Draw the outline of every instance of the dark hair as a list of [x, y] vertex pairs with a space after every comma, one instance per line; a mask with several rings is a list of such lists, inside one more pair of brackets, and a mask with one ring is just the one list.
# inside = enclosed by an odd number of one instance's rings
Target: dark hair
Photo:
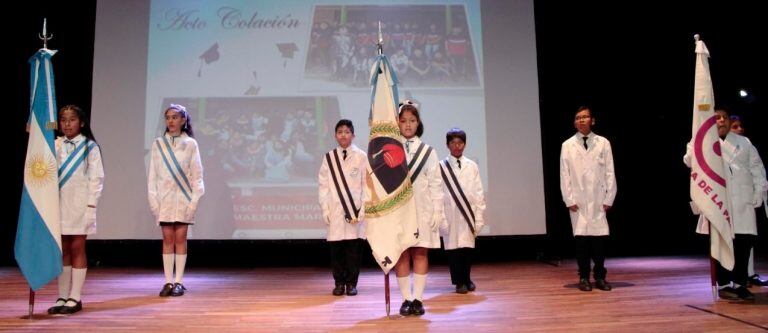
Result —
[[446, 134], [446, 144], [450, 144], [451, 141], [456, 138], [461, 139], [465, 144], [466, 142], [466, 135], [465, 131], [464, 131], [459, 128], [451, 128]]
[[731, 121], [741, 121], [741, 117], [737, 115], [730, 115], [729, 117]]
[[[165, 116], [169, 110], [174, 110], [180, 114], [185, 120], [184, 126], [180, 130], [185, 133], [190, 137], [194, 137], [194, 131], [193, 131], [191, 115], [189, 113], [183, 105], [175, 104], [170, 104], [170, 106], [163, 111], [163, 116]], [[168, 128], [166, 127], [164, 132], [168, 132]]]
[[333, 131], [338, 131], [339, 128], [343, 126], [345, 126], [349, 128], [352, 134], [354, 134], [354, 127], [352, 121], [347, 119], [340, 119], [335, 126], [335, 130]]
[[[69, 110], [74, 111], [81, 124], [80, 133], [90, 140], [96, 142], [94, 135], [87, 117], [84, 111], [79, 107], [75, 105], [70, 104], [64, 106], [60, 109], [58, 115], [60, 119], [64, 111]], [[57, 135], [60, 136], [64, 134], [59, 128]]]
[[423, 123], [420, 118], [419, 110], [415, 104], [409, 100], [407, 100], [400, 103], [399, 105], [398, 120], [402, 115], [402, 114], [407, 111], [412, 113], [416, 118], [418, 123], [415, 135], [421, 137], [424, 131], [424, 127]]
[[[94, 142], [98, 147], [98, 143], [96, 140], [87, 117], [84, 111], [79, 107], [72, 104], [63, 106], [58, 113], [59, 120], [60, 119], [64, 111], [70, 110], [74, 112], [80, 122], [81, 126], [80, 133], [84, 136], [89, 140]], [[83, 156], [88, 156], [90, 148], [87, 141], [83, 148], [84, 151]], [[86, 168], [85, 166], [84, 172], [87, 172], [88, 168], [88, 160], [89, 159], [85, 158]], [[64, 135], [59, 128], [57, 135], [59, 136]], [[100, 155], [101, 153], [100, 149], [99, 151]]]
[[730, 108], [727, 106], [724, 105], [720, 106], [716, 106], [714, 111], [716, 112], [721, 111], [719, 112], [723, 112], [730, 116], [731, 112], [730, 113]]
[[590, 118], [594, 118], [592, 110], [589, 106], [580, 106], [577, 111], [576, 114], [577, 114], [585, 110], [587, 110], [589, 112], [590, 116]]

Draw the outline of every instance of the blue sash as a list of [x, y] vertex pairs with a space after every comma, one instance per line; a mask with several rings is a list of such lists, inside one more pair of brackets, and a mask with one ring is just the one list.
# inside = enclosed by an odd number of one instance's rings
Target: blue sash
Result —
[[[163, 134], [162, 138], [166, 150], [162, 149], [164, 148], [159, 139], [155, 141], [158, 148], [159, 152], [162, 157], [167, 170], [171, 175], [179, 188], [188, 200], [191, 202], [191, 198], [192, 188], [188, 179], [182, 169], [166, 137]], [[185, 182], [186, 188], [182, 184], [180, 178]], [[175, 170], [171, 165], [171, 160], [175, 166]]]
[[[59, 180], [59, 188], [63, 188], [73, 174], [80, 166], [90, 152], [96, 147], [96, 143], [85, 138], [76, 148], [61, 165], [58, 170]], [[83, 152], [84, 148], [87, 144], [87, 152]]]

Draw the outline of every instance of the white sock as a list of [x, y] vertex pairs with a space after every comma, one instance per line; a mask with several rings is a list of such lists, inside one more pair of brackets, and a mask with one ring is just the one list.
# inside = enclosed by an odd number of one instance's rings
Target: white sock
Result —
[[176, 254], [175, 257], [175, 264], [176, 272], [175, 270], [176, 277], [175, 282], [178, 283], [182, 283], [183, 285], [183, 278], [185, 266], [187, 255], [185, 254]]
[[750, 255], [748, 263], [748, 274], [747, 276], [751, 278], [751, 277], [755, 275], [754, 264], [754, 249], [753, 247], [750, 251]]
[[163, 254], [163, 264], [166, 283], [172, 283], [173, 279], [174, 254], [172, 253], [170, 254]]
[[[72, 268], [72, 287], [69, 296], [69, 298], [79, 301], [81, 300], [81, 292], [86, 276], [87, 268]], [[66, 306], [75, 306], [76, 302], [70, 300], [66, 304]]]
[[720, 290], [722, 290], [728, 287], [731, 287], [731, 283], [729, 283], [725, 285], [721, 285], [717, 288]]
[[423, 299], [423, 295], [425, 288], [427, 275], [425, 274], [419, 274], [413, 273], [414, 279], [414, 299], [416, 299], [421, 301]]
[[406, 276], [404, 277], [397, 277], [398, 284], [400, 289], [403, 300], [413, 301], [413, 297], [411, 293], [411, 289], [410, 276]]
[[[63, 266], [62, 273], [59, 275], [58, 280], [59, 298], [66, 300], [69, 296], [70, 292], [72, 276], [72, 265], [68, 266]], [[66, 301], [57, 301], [55, 305], [60, 306], [64, 305]]]
[[742, 286], [736, 283], [733, 283], [733, 288], [736, 289], [740, 288]]

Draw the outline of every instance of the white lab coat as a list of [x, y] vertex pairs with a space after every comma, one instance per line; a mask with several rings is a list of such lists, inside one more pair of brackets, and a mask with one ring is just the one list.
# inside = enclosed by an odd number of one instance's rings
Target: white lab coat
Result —
[[[148, 173], [148, 197], [150, 208], [155, 217], [157, 222], [179, 222], [194, 224], [194, 217], [200, 198], [204, 195], [203, 171], [197, 141], [184, 133], [173, 139], [169, 134], [165, 133], [164, 135], [170, 144], [180, 166], [190, 183], [192, 190], [190, 195], [191, 201], [185, 196], [170, 173], [156, 144], [157, 139], [152, 143], [151, 156]], [[172, 169], [177, 169], [168, 156]], [[184, 179], [179, 179], [184, 187]]]
[[[729, 131], [724, 140], [720, 140], [721, 154], [723, 159], [727, 191], [729, 196], [731, 220], [736, 234], [748, 234], [757, 235], [756, 218], [755, 208], [762, 204], [768, 189], [768, 181], [766, 181], [766, 171], [756, 149], [747, 138]], [[702, 234], [709, 234], [708, 222], [703, 215], [700, 215], [696, 231]], [[690, 168], [693, 153], [692, 144], [688, 143], [683, 161]], [[692, 204], [695, 211], [699, 209]]]
[[[446, 223], [443, 205], [443, 189], [442, 178], [439, 169], [437, 152], [433, 149], [429, 156], [427, 161], [413, 185], [413, 195], [415, 199], [418, 217], [418, 229], [419, 235], [417, 244], [413, 247], [440, 248], [440, 241], [439, 228]], [[411, 137], [410, 149], [406, 153], [407, 164], [415, 157], [415, 153], [422, 141], [419, 137]], [[422, 149], [426, 150], [429, 146], [427, 145]], [[415, 170], [419, 165], [414, 165]]]
[[[89, 206], [97, 207], [98, 201], [102, 193], [104, 174], [99, 146], [97, 145], [88, 151], [87, 159], [82, 162], [72, 173], [69, 179], [60, 190], [61, 231], [62, 235], [88, 235], [96, 233], [96, 226], [97, 220], [96, 215], [97, 209]], [[65, 143], [66, 137], [56, 138], [55, 145], [59, 166], [66, 161], [78, 145], [87, 140], [84, 135], [80, 134], [72, 139], [72, 143]]]
[[[469, 202], [475, 217], [475, 231], [478, 235], [484, 226], [484, 213], [486, 206], [482, 182], [477, 164], [464, 156], [460, 157], [461, 167], [459, 170], [455, 157], [449, 156], [450, 166], [455, 174], [461, 187]], [[447, 227], [441, 230], [443, 237], [444, 249], [449, 250], [461, 248], [475, 248], [475, 236], [470, 229], [464, 217], [458, 208], [448, 189], [447, 184], [444, 185], [444, 205]], [[456, 193], [460, 200], [460, 194]]]
[[603, 205], [612, 206], [617, 192], [612, 153], [610, 142], [603, 137], [590, 132], [587, 142], [589, 149], [583, 147], [582, 133], [577, 133], [562, 144], [560, 162], [560, 185], [564, 203], [568, 207], [578, 204], [578, 211], [574, 212], [569, 210], [574, 236], [603, 236], [609, 234], [609, 229]]
[[[335, 241], [359, 239], [365, 239], [364, 217], [365, 213], [364, 203], [365, 199], [365, 178], [368, 167], [367, 154], [353, 143], [347, 149], [347, 157], [344, 161], [341, 147], [334, 148], [338, 154], [346, 180], [356, 208], [360, 209], [358, 217], [358, 223], [353, 224], [346, 222], [345, 213], [333, 180], [328, 163], [324, 154], [318, 176], [318, 194], [323, 220], [328, 226], [327, 241]], [[341, 191], [346, 192], [341, 182], [339, 186]], [[331, 152], [332, 162], [336, 163]]]

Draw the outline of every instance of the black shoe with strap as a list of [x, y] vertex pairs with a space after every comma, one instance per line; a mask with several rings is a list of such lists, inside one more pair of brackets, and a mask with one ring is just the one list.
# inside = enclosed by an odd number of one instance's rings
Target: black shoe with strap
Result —
[[64, 305], [59, 311], [60, 314], [73, 314], [82, 310], [82, 301], [69, 298], [67, 301], [68, 304], [71, 300], [71, 302], [75, 302], [75, 306], [68, 306]]
[[181, 283], [175, 283], [171, 292], [170, 296], [176, 297], [181, 296], [183, 296], [186, 289], [184, 285]]
[[163, 287], [159, 293], [159, 296], [162, 297], [166, 297], [170, 296], [174, 287], [174, 284], [170, 283], [166, 283]]
[[422, 302], [418, 299], [414, 299], [412, 302], [411, 310], [411, 314], [414, 315], [420, 316], [425, 314], [425, 309]]
[[401, 316], [408, 316], [412, 314], [412, 302], [408, 300], [404, 300], [400, 308], [399, 312]]
[[474, 292], [476, 289], [476, 285], [471, 281], [467, 284], [467, 288], [469, 292]]
[[61, 302], [65, 303], [61, 305], [57, 305], [49, 308], [47, 311], [48, 314], [59, 314], [61, 309], [65, 306], [64, 305], [67, 301], [67, 299], [63, 298], [58, 298], [56, 301], [56, 303]]

